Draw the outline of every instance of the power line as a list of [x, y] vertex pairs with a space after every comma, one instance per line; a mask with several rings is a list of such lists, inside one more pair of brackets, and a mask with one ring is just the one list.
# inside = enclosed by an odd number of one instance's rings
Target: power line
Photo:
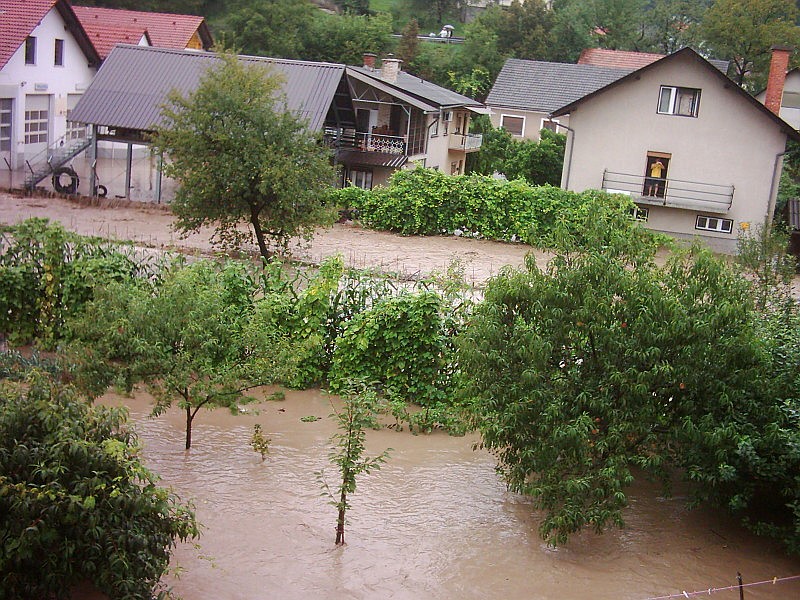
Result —
[[711, 595], [718, 592], [734, 590], [738, 589], [763, 585], [768, 584], [775, 584], [793, 580], [800, 580], [800, 575], [796, 575], [782, 578], [774, 577], [773, 579], [750, 583], [745, 583], [722, 587], [710, 587], [706, 590], [688, 592], [684, 591], [683, 592], [669, 595], [645, 598], [645, 600], [669, 600], [683, 598], [691, 598], [695, 596], [702, 596]]

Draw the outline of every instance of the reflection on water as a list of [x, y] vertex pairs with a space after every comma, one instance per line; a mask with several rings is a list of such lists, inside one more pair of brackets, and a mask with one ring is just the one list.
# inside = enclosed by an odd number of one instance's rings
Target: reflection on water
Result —
[[[684, 499], [659, 499], [651, 487], [637, 486], [626, 515], [627, 529], [600, 536], [585, 533], [558, 550], [547, 548], [537, 536], [538, 517], [523, 498], [507, 492], [495, 474], [491, 455], [471, 450], [475, 437], [418, 436], [386, 430], [368, 433], [368, 449], [373, 455], [390, 446], [394, 449], [380, 472], [360, 478], [357, 492], [351, 497], [346, 547], [334, 547], [336, 511], [322, 495], [315, 473], [325, 468], [332, 488], [337, 478], [327, 459], [334, 423], [327, 417], [332, 408], [323, 393], [288, 391], [286, 401], [263, 403], [258, 414], [232, 415], [224, 411], [201, 412], [195, 421], [193, 449], [183, 451], [183, 414], [175, 410], [158, 419], [147, 419], [147, 398], [125, 399], [109, 396], [105, 402], [128, 404], [145, 448], [146, 463], [185, 499], [192, 499], [204, 528], [197, 548], [187, 543], [177, 550], [174, 563], [182, 573], [169, 581], [184, 600], [244, 600], [279, 598], [449, 599], [454, 598], [632, 600], [734, 584], [738, 570], [748, 582], [800, 573], [800, 561], [784, 557], [777, 547], [751, 536], [714, 511], [686, 511]], [[747, 589], [746, 600], [800, 598], [800, 582]], [[273, 440], [265, 462], [248, 445], [254, 422]], [[715, 600], [738, 597], [738, 591], [714, 594]], [[308, 424], [299, 420], [308, 414], [326, 418]]]

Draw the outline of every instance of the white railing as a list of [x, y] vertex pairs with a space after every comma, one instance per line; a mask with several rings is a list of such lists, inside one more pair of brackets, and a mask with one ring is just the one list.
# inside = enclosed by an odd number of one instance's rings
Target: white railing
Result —
[[466, 151], [475, 151], [480, 149], [482, 144], [482, 134], [450, 134], [450, 143], [449, 148], [452, 149]]

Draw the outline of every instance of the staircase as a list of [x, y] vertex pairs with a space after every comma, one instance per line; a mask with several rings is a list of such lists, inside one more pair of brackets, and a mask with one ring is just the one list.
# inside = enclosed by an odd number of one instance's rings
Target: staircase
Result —
[[46, 150], [27, 162], [30, 171], [25, 180], [25, 188], [30, 191], [40, 182], [85, 150], [92, 144], [92, 138], [89, 136], [68, 141], [65, 136], [58, 140]]

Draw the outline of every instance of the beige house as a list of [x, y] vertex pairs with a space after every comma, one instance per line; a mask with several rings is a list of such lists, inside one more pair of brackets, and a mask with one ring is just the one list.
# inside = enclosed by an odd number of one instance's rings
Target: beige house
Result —
[[650, 228], [684, 239], [699, 237], [716, 251], [735, 252], [738, 231], [771, 220], [787, 137], [800, 141], [798, 133], [694, 51], [686, 48], [644, 67], [553, 112], [554, 118], [570, 115], [570, 123], [561, 186], [570, 190], [602, 189], [631, 196], [638, 207], [636, 216]]

